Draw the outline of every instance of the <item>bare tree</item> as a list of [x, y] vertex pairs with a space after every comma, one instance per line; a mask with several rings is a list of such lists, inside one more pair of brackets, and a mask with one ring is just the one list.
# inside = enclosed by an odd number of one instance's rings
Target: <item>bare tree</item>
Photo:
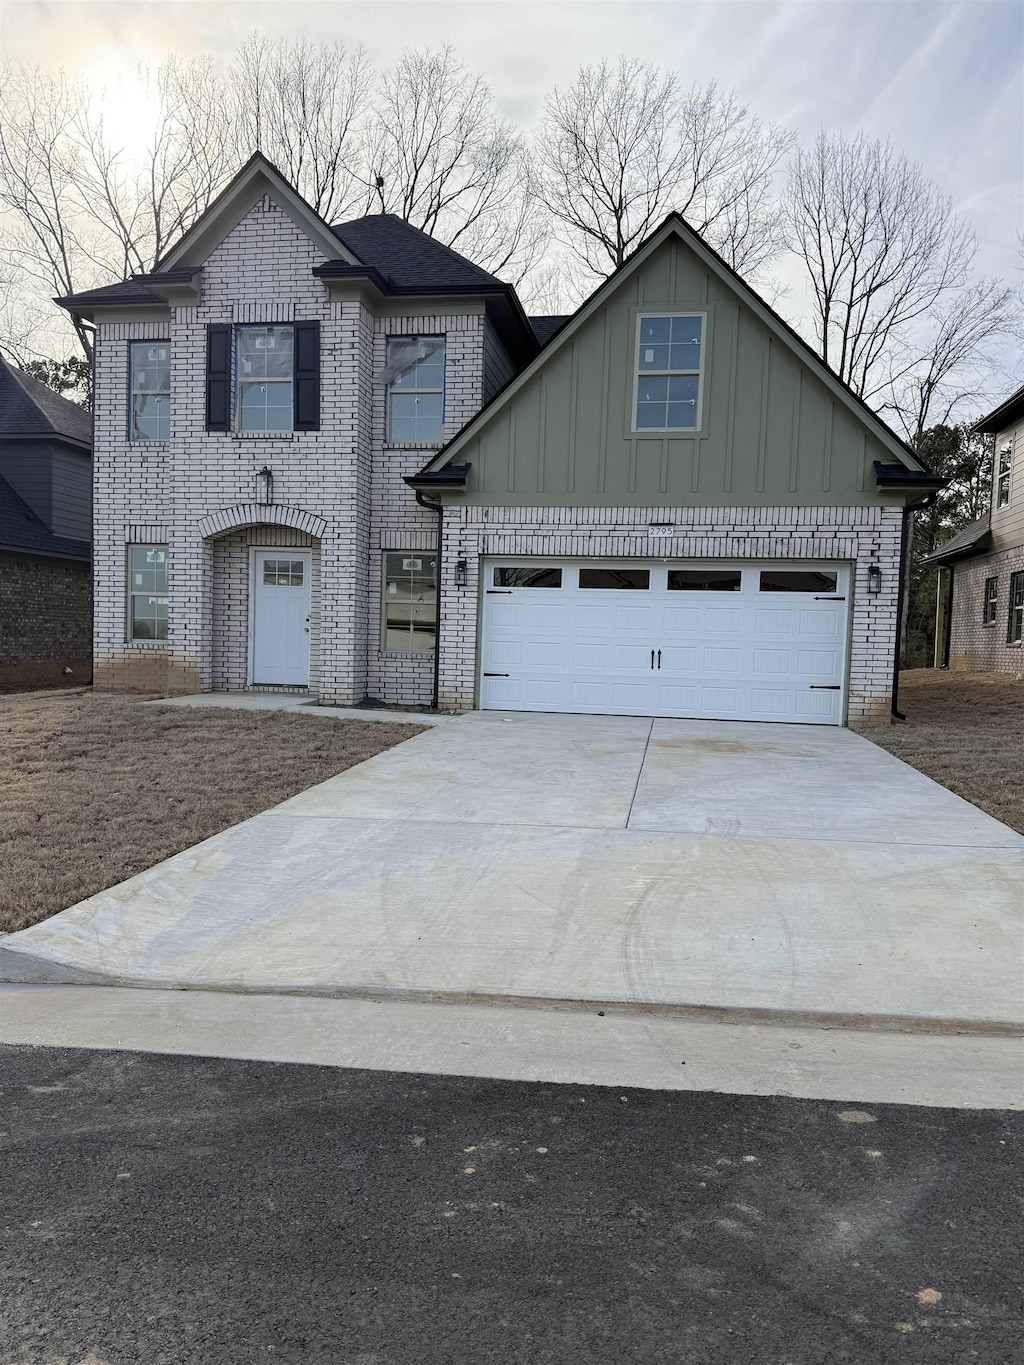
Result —
[[254, 31], [238, 51], [231, 77], [236, 114], [237, 144], [246, 154], [259, 149], [275, 164], [320, 215], [331, 222], [357, 210], [365, 194], [365, 184], [360, 174], [363, 128], [370, 93], [371, 73], [362, 48], [349, 52], [342, 42], [315, 44], [305, 39], [296, 42], [274, 41]]
[[909, 442], [917, 448], [926, 430], [933, 426], [945, 427], [956, 409], [985, 398], [981, 381], [996, 368], [989, 350], [990, 343], [1020, 330], [1019, 296], [996, 279], [981, 278], [952, 291], [948, 297], [938, 302], [913, 342], [909, 343], [887, 385], [887, 393], [879, 409], [893, 411]]
[[733, 93], [721, 92], [714, 84], [682, 94], [675, 76], [639, 60], [622, 58], [614, 69], [606, 63], [581, 68], [573, 84], [548, 96], [538, 145], [539, 173], [543, 202], [561, 228], [561, 238], [594, 278], [618, 267], [670, 210], [677, 210], [738, 269], [753, 272], [778, 252], [780, 241], [778, 213], [770, 195], [774, 174], [790, 143], [790, 136], [778, 127], [758, 121]]
[[[83, 105], [83, 93], [60, 72], [53, 74], [7, 62], [0, 69], [0, 204], [7, 211], [0, 264], [7, 274], [44, 290], [65, 294], [76, 288], [80, 278], [90, 272], [89, 252], [76, 223], [78, 205], [75, 190], [81, 160], [72, 132]], [[91, 328], [77, 319], [72, 325], [87, 361], [92, 359]]]
[[236, 166], [237, 154], [232, 132], [232, 114], [228, 94], [208, 59], [185, 62], [172, 55], [156, 68], [140, 67], [136, 74], [154, 112], [148, 141], [142, 154], [130, 158], [105, 127], [102, 95], [88, 94], [74, 126], [80, 155], [75, 184], [81, 213], [93, 223], [93, 238], [101, 244], [94, 263], [107, 274], [120, 278], [152, 269], [169, 248], [202, 214]]
[[888, 142], [820, 133], [811, 151], [797, 151], [786, 196], [791, 244], [805, 270], [813, 295], [813, 321], [819, 349], [824, 360], [862, 397], [876, 396], [891, 373], [893, 353], [905, 342], [910, 329], [952, 291], [966, 284], [973, 246], [968, 228], [953, 215], [951, 201], [927, 181], [918, 167], [897, 153]]
[[382, 73], [374, 100], [365, 163], [366, 197], [363, 211], [394, 213], [498, 275], [517, 283], [540, 257], [546, 234], [538, 215], [529, 156], [521, 136], [495, 113], [490, 90], [482, 79], [471, 74], [448, 47], [439, 50], [407, 51], [392, 70]]
[[[173, 241], [199, 217], [234, 167], [228, 103], [208, 62], [185, 63], [172, 57], [155, 69], [139, 68], [140, 82], [152, 93], [153, 118], [145, 153], [131, 155], [108, 133], [103, 114], [103, 96], [69, 81], [62, 72], [52, 74], [7, 63], [0, 80], [0, 204], [7, 210], [0, 264], [47, 296], [68, 294], [150, 269]], [[71, 323], [85, 359], [92, 362], [92, 335], [89, 325], [76, 317]]]

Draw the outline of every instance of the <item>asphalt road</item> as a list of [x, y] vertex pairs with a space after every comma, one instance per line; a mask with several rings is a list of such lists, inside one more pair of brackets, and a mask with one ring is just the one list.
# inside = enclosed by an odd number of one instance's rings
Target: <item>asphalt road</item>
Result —
[[0, 1049], [0, 1361], [5, 1365], [207, 1365], [288, 1362], [375, 1365], [575, 1364], [810, 1365], [1019, 1361], [1024, 1317], [1020, 1291], [1021, 1155], [1024, 1115], [477, 1080], [141, 1054], [7, 1047]]

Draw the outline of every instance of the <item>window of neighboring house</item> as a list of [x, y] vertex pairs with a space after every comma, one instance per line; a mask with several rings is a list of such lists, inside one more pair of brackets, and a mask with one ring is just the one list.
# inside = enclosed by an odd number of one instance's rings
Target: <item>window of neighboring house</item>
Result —
[[161, 641], [167, 639], [168, 614], [168, 552], [166, 546], [146, 545], [129, 546], [129, 611], [128, 615], [129, 639], [133, 641]]
[[294, 332], [289, 325], [259, 326], [245, 325], [236, 328], [236, 425], [238, 430], [248, 432], [284, 432], [293, 430]]
[[1013, 455], [1012, 443], [1008, 443], [998, 450], [998, 458], [996, 488], [996, 509], [1009, 505], [1011, 497], [1011, 486]]
[[389, 338], [387, 345], [387, 364], [384, 375], [387, 386], [387, 440], [393, 444], [407, 443], [430, 446], [440, 445], [443, 441], [445, 346], [444, 338], [415, 337], [411, 338]]
[[641, 315], [638, 319], [635, 430], [695, 430], [699, 427], [701, 363], [704, 323], [702, 315]]
[[985, 580], [983, 598], [983, 626], [989, 626], [994, 625], [996, 620], [998, 589], [998, 577], [990, 577]]
[[384, 649], [389, 652], [421, 652], [435, 648], [437, 612], [436, 556], [423, 552], [394, 552], [385, 554], [384, 595]]
[[159, 341], [144, 341], [130, 343], [130, 441], [167, 441], [170, 434], [170, 348], [168, 343]]
[[1007, 640], [1007, 644], [1018, 644], [1022, 642], [1022, 626], [1024, 626], [1024, 571], [1019, 571], [1011, 574], [1008, 593], [1009, 605]]

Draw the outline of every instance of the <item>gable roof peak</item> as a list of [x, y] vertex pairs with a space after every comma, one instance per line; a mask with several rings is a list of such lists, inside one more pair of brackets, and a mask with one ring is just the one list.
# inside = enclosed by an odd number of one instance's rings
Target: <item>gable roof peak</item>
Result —
[[574, 335], [580, 326], [672, 233], [678, 236], [761, 321], [789, 347], [801, 362], [817, 375], [855, 418], [868, 427], [905, 468], [924, 474], [931, 473], [909, 445], [839, 376], [790, 324], [776, 312], [676, 209], [671, 211], [595, 289], [542, 347], [537, 357], [490, 400], [424, 467], [422, 474], [440, 468], [455, 456], [465, 443], [497, 410], [504, 406], [533, 374]]

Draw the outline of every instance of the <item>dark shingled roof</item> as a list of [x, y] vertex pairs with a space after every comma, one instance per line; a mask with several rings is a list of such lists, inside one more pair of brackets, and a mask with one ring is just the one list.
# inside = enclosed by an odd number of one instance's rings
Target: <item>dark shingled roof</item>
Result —
[[92, 419], [91, 414], [0, 358], [0, 438], [27, 436], [55, 436], [90, 446], [92, 441]]
[[545, 315], [541, 316], [530, 316], [528, 320], [541, 347], [545, 346], [554, 335], [569, 319], [570, 315]]
[[982, 518], [960, 531], [940, 546], [921, 562], [939, 564], [984, 553], [991, 548], [990, 514], [986, 513]]
[[1002, 402], [991, 412], [974, 424], [972, 430], [979, 433], [997, 434], [1011, 426], [1024, 414], [1024, 385]]
[[376, 268], [389, 282], [401, 288], [438, 291], [448, 287], [463, 289], [475, 286], [490, 290], [507, 288], [504, 283], [451, 249], [393, 214], [368, 215], [346, 223], [331, 226], [331, 231], [362, 264]]
[[60, 305], [73, 301], [76, 305], [87, 304], [147, 303], [161, 305], [166, 302], [153, 291], [138, 283], [133, 279], [124, 281], [67, 296], [56, 300]]
[[55, 536], [4, 479], [0, 476], [0, 550], [10, 550], [47, 557], [55, 557], [89, 561], [91, 554], [89, 542]]

